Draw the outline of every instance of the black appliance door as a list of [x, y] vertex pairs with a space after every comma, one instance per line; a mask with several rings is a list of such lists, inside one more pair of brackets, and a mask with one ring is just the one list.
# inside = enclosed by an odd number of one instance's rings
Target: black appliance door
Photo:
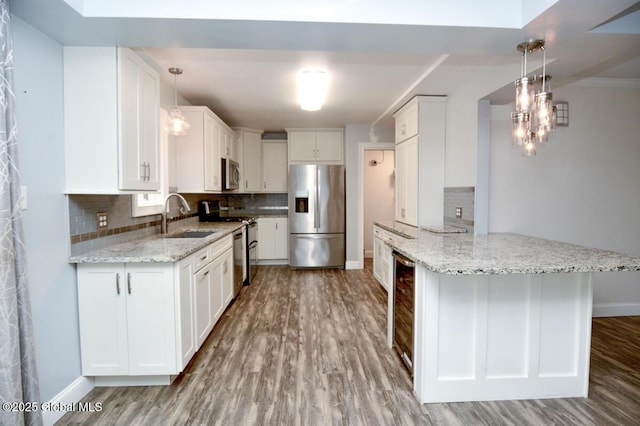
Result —
[[394, 283], [393, 338], [393, 346], [400, 356], [401, 359], [412, 375], [413, 373], [413, 351], [414, 329], [414, 279], [415, 265], [412, 261], [401, 254], [393, 251], [394, 263]]

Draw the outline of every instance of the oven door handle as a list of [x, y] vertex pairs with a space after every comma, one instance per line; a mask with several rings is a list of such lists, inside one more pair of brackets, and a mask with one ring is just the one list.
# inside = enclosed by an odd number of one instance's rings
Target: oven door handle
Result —
[[251, 249], [256, 247], [258, 243], [255, 239], [254, 241], [250, 242], [248, 246]]

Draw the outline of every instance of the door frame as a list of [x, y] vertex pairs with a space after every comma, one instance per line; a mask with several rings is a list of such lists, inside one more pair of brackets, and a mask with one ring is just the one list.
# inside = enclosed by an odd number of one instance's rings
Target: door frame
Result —
[[363, 231], [364, 221], [364, 165], [365, 151], [370, 150], [395, 150], [395, 142], [362, 142], [358, 144], [358, 217], [357, 221], [358, 235], [358, 255], [357, 257], [358, 269], [364, 269], [364, 229]]

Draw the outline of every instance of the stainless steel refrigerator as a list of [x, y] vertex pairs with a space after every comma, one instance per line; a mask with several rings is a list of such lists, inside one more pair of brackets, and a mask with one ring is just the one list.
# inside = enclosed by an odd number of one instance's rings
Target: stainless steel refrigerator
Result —
[[344, 268], [345, 260], [345, 172], [343, 166], [335, 165], [290, 165], [289, 170], [289, 248], [290, 252], [289, 260], [291, 268]]

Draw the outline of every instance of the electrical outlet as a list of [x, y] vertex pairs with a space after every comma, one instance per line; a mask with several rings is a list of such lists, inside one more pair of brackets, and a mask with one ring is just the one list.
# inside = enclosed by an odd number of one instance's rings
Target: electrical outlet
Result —
[[104, 228], [108, 226], [107, 213], [108, 212], [99, 212], [96, 214], [97, 218], [97, 224], [98, 228]]
[[458, 206], [455, 210], [455, 214], [456, 218], [461, 218], [462, 216], [462, 207]]

